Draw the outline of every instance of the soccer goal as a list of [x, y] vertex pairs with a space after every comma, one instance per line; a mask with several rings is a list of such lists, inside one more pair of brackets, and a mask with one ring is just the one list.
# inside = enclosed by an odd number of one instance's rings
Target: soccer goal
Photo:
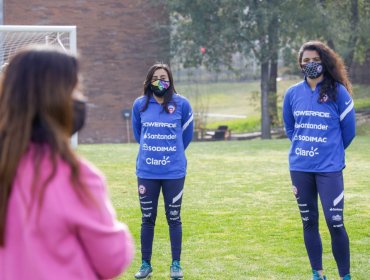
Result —
[[[20, 49], [29, 45], [38, 44], [50, 45], [58, 47], [64, 50], [68, 50], [76, 54], [77, 50], [76, 26], [43, 26], [21, 25], [0, 25], [0, 63], [1, 69], [5, 66], [11, 57]], [[73, 147], [77, 147], [78, 143], [78, 137], [76, 132], [71, 139], [71, 143]]]

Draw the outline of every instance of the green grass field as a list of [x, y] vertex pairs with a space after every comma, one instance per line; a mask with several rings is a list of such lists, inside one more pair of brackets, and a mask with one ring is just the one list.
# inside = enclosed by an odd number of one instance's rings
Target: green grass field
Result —
[[[310, 279], [310, 268], [303, 241], [301, 221], [297, 205], [291, 189], [287, 158], [289, 143], [287, 139], [274, 140], [233, 141], [227, 142], [196, 142], [191, 144], [187, 152], [188, 162], [188, 170], [182, 207], [183, 243], [182, 264], [186, 279], [191, 280], [272, 279]], [[344, 171], [345, 181], [345, 223], [350, 238], [352, 277], [358, 280], [368, 280], [370, 273], [370, 136], [361, 136], [356, 138], [347, 151], [347, 166]], [[140, 247], [140, 232], [141, 216], [136, 187], [135, 162], [138, 144], [107, 144], [105, 145], [79, 145], [78, 152], [101, 169], [106, 175], [112, 200], [120, 220], [128, 224], [136, 242], [136, 255], [132, 265], [121, 279], [132, 279], [141, 262]], [[152, 263], [154, 270], [153, 280], [169, 279], [169, 268], [171, 259], [168, 230], [164, 213], [163, 199], [161, 199], [156, 227]], [[336, 267], [331, 251], [329, 234], [321, 213], [320, 220], [324, 251], [323, 260], [328, 279], [338, 279]]]

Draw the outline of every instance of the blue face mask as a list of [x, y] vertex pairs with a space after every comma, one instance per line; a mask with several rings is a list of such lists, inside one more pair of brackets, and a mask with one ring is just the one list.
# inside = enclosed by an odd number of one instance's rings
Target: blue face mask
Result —
[[316, 62], [309, 62], [309, 63], [302, 65], [301, 64], [302, 73], [307, 77], [311, 79], [315, 79], [321, 76], [322, 75], [324, 71], [324, 67], [322, 63]]

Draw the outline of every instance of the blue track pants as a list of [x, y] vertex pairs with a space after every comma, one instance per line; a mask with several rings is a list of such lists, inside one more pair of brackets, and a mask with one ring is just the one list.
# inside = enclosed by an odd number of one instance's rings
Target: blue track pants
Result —
[[316, 173], [291, 171], [291, 176], [293, 187], [293, 191], [296, 197], [303, 224], [304, 240], [312, 269], [317, 270], [322, 270], [322, 245], [319, 230], [318, 194], [319, 194], [326, 222], [331, 236], [332, 251], [335, 258], [340, 276], [342, 277], [349, 273], [350, 269], [350, 258], [349, 241], [347, 233], [344, 226], [343, 216], [344, 200], [344, 189], [342, 172], [322, 173]]
[[172, 259], [180, 261], [182, 241], [182, 226], [180, 214], [181, 210], [182, 197], [185, 179], [185, 177], [178, 179], [146, 179], [138, 178], [138, 191], [142, 215], [141, 236], [141, 247], [142, 259], [150, 262], [152, 254], [152, 248], [154, 236], [154, 230], [157, 213], [158, 200], [161, 188], [164, 197], [165, 211], [170, 235]]

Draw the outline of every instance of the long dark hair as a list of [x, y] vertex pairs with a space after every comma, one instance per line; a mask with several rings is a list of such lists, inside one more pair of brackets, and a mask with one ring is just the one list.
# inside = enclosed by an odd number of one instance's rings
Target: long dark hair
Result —
[[[70, 166], [71, 174], [71, 182], [80, 196], [87, 192], [84, 184], [80, 182], [78, 160], [70, 145], [70, 138], [72, 127], [72, 94], [78, 83], [79, 63], [75, 56], [54, 48], [42, 46], [33, 46], [22, 50], [15, 55], [4, 70], [0, 84], [0, 246], [4, 246], [5, 242], [4, 237], [7, 213], [7, 207], [19, 162], [22, 156], [27, 150], [29, 146], [35, 121], [41, 122], [46, 134], [46, 143], [35, 143], [35, 155], [34, 160], [35, 176], [31, 188], [33, 201], [36, 197], [40, 206], [47, 186], [54, 176], [56, 172], [58, 158], [60, 157]], [[52, 168], [50, 173], [44, 182], [36, 182], [39, 177], [42, 156], [47, 149], [49, 151]], [[38, 190], [36, 195], [36, 185]]]
[[177, 93], [176, 92], [174, 86], [174, 82], [172, 73], [169, 66], [167, 64], [161, 63], [157, 63], [155, 64], [149, 68], [146, 78], [144, 82], [144, 88], [143, 95], [146, 96], [146, 100], [142, 108], [141, 107], [141, 111], [145, 111], [147, 109], [149, 102], [150, 99], [153, 94], [152, 90], [150, 89], [150, 85], [152, 81], [152, 78], [154, 74], [158, 69], [162, 69], [166, 71], [168, 75], [170, 84], [170, 86], [167, 90], [164, 95], [164, 100], [162, 104], [164, 110], [169, 114], [168, 105], [172, 100], [173, 94]]
[[313, 51], [317, 51], [320, 57], [322, 63], [324, 67], [324, 79], [321, 84], [319, 96], [319, 100], [324, 99], [325, 95], [331, 100], [336, 101], [337, 89], [336, 82], [340, 83], [347, 89], [350, 94], [352, 94], [352, 86], [349, 80], [346, 68], [342, 59], [337, 53], [321, 41], [308, 41], [302, 45], [299, 51], [298, 58], [298, 62], [301, 66], [302, 60], [303, 52], [308, 50]]

